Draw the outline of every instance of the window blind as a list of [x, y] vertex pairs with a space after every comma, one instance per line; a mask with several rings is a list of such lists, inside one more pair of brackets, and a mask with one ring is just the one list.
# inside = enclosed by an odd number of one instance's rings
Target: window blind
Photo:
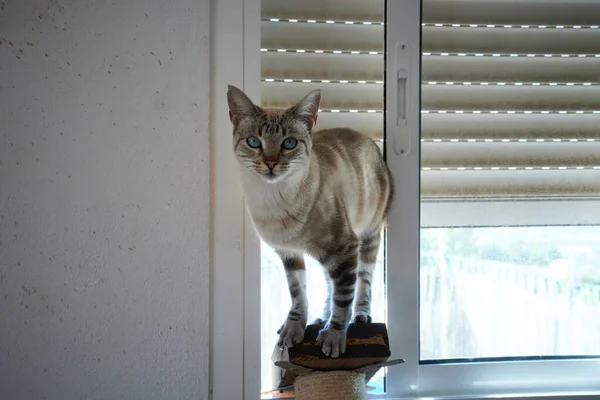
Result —
[[[600, 1], [424, 0], [423, 5], [422, 32], [421, 188], [423, 199], [498, 198], [597, 198], [600, 193]], [[317, 128], [345, 126], [366, 132], [380, 144], [383, 138], [384, 0], [324, 0], [318, 1], [262, 0], [261, 72], [263, 106], [290, 106], [310, 90], [321, 88], [323, 96]]]

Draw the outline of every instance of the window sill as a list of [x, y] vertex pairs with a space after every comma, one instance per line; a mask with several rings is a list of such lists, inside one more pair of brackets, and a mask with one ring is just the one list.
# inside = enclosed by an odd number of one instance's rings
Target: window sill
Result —
[[580, 392], [550, 393], [505, 393], [499, 394], [477, 395], [435, 396], [409, 397], [386, 397], [385, 395], [377, 396], [369, 396], [369, 399], [394, 400], [487, 400], [491, 399], [528, 400], [595, 400], [600, 399], [600, 392], [595, 392], [584, 391]]
[[[384, 394], [367, 395], [369, 400], [483, 400], [496, 399], [519, 400], [596, 400], [600, 399], [600, 391], [582, 391], [580, 392], [564, 392], [542, 393], [508, 393], [481, 395], [464, 395], [442, 396], [427, 396], [405, 397], [389, 397]], [[280, 397], [274, 395], [271, 397], [263, 397], [263, 399], [275, 399], [282, 398], [288, 400], [295, 400], [295, 397], [290, 397], [284, 396]]]

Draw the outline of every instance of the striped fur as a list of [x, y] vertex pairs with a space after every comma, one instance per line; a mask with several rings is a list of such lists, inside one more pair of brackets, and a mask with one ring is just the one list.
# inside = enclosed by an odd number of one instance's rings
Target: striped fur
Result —
[[314, 131], [320, 100], [320, 91], [313, 91], [291, 108], [279, 110], [264, 109], [256, 105], [239, 89], [229, 86], [228, 97], [230, 116], [233, 126], [233, 148], [242, 172], [242, 183], [248, 209], [258, 233], [262, 239], [277, 251], [285, 268], [292, 304], [286, 320], [280, 330], [279, 345], [290, 347], [302, 341], [307, 320], [308, 306], [303, 256], [307, 254], [317, 259], [324, 268], [329, 290], [322, 317], [317, 322], [325, 323], [317, 338], [325, 354], [336, 358], [346, 349], [346, 329], [354, 311], [354, 323], [370, 322], [371, 284], [382, 231], [394, 192], [391, 175], [377, 145], [368, 137], [351, 129], [343, 128]]

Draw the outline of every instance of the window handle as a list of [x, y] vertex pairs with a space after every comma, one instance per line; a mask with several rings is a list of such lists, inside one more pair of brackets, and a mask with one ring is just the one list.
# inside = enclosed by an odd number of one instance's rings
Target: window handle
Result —
[[394, 132], [393, 139], [393, 147], [395, 153], [402, 156], [407, 155], [410, 151], [409, 123], [408, 118], [408, 103], [410, 99], [410, 64], [410, 52], [408, 46], [401, 42], [396, 44], [394, 53], [395, 66], [394, 70], [395, 88], [395, 93], [391, 93], [394, 97], [395, 103], [392, 109], [395, 110], [395, 115], [392, 117], [395, 123], [393, 127]]

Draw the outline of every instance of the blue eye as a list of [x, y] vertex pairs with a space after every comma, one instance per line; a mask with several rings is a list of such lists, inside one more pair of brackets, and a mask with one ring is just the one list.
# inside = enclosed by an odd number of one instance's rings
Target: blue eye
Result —
[[294, 149], [297, 145], [297, 140], [293, 138], [287, 138], [283, 143], [283, 147], [288, 150]]
[[261, 147], [261, 142], [258, 138], [254, 136], [249, 136], [246, 141], [249, 147], [253, 148], [257, 148]]

